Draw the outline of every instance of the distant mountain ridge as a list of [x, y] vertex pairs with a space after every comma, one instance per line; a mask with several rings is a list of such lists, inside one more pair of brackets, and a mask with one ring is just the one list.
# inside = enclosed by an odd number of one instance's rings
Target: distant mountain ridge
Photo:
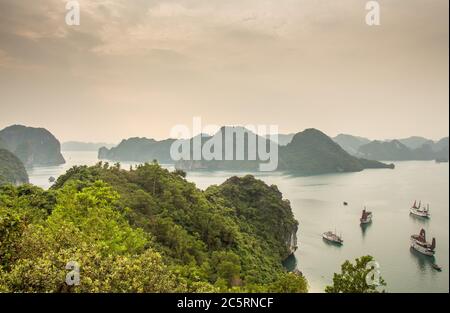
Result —
[[360, 147], [358, 153], [364, 157], [375, 160], [390, 161], [422, 160], [434, 160], [440, 158], [448, 158], [448, 141], [446, 146], [444, 143], [441, 147], [436, 147], [433, 145], [426, 143], [417, 148], [413, 149], [410, 148], [404, 144], [400, 140], [384, 141], [373, 141], [365, 145]]
[[411, 152], [412, 150], [398, 140], [394, 140], [385, 142], [375, 140], [367, 144], [360, 147], [358, 151], [359, 154], [367, 158], [375, 160], [407, 160], [411, 159]]
[[[115, 161], [127, 161], [148, 162], [154, 159], [161, 163], [168, 163], [175, 164], [176, 168], [184, 170], [218, 170], [241, 171], [259, 171], [260, 160], [258, 156], [258, 144], [263, 143], [268, 148], [270, 142], [267, 137], [261, 137], [242, 127], [223, 127], [213, 136], [208, 135], [196, 136], [202, 149], [206, 143], [213, 139], [221, 139], [217, 137], [222, 135], [221, 160], [194, 159], [192, 154], [194, 142], [194, 138], [182, 142], [190, 147], [189, 159], [182, 160], [174, 162], [170, 156], [170, 147], [175, 142], [174, 138], [161, 141], [144, 138], [131, 138], [123, 141], [116, 147], [111, 149], [103, 148], [99, 149], [99, 158]], [[327, 173], [354, 172], [369, 168], [393, 168], [393, 165], [358, 158], [351, 155], [344, 150], [329, 137], [317, 129], [308, 129], [303, 132], [293, 135], [291, 140], [284, 146], [275, 144], [279, 152], [279, 161], [277, 170], [304, 175], [311, 175]], [[243, 160], [236, 160], [236, 137], [244, 138]], [[226, 146], [234, 147], [234, 160], [226, 161], [224, 155]], [[249, 134], [256, 137], [256, 146], [248, 146]], [[233, 132], [234, 136], [232, 140], [224, 134], [228, 131]], [[255, 159], [248, 157], [257, 155]]]
[[65, 162], [64, 158], [61, 153], [61, 145], [54, 135], [44, 128], [36, 128], [19, 125], [12, 125], [0, 131], [0, 140], [3, 147], [11, 152], [21, 160], [26, 167], [39, 166], [51, 166], [64, 164]]
[[353, 155], [357, 155], [360, 147], [370, 142], [370, 140], [366, 138], [362, 137], [354, 136], [346, 134], [340, 134], [333, 138], [333, 140], [337, 143], [345, 150], [349, 153]]
[[[100, 148], [98, 154], [99, 159], [114, 161], [150, 162], [156, 159], [159, 163], [168, 164], [175, 164], [178, 160], [173, 160], [170, 154], [170, 148], [177, 139], [168, 139], [159, 141], [143, 137], [135, 137], [133, 138], [125, 139], [117, 146], [109, 149], [105, 147]], [[258, 139], [257, 135], [242, 127], [228, 127], [223, 126], [215, 135], [200, 134], [190, 139], [180, 140], [180, 142], [183, 142], [189, 145], [191, 158], [193, 159], [192, 155], [194, 140], [194, 138], [200, 139], [201, 147], [208, 141], [216, 136], [224, 133], [226, 129], [231, 130], [240, 135], [244, 135], [244, 132], [255, 135]], [[207, 165], [201, 166], [198, 161], [195, 166], [198, 167], [207, 167]], [[223, 145], [227, 145], [225, 138], [223, 139]], [[249, 151], [247, 149], [244, 154], [248, 155]], [[254, 149], [249, 152], [251, 153], [255, 153]], [[187, 163], [183, 165], [189, 167]], [[178, 164], [182, 166], [182, 162]]]
[[168, 163], [174, 163], [170, 156], [170, 148], [175, 139], [169, 139], [158, 141], [152, 139], [135, 137], [124, 140], [116, 147], [111, 148], [101, 147], [98, 153], [98, 158], [107, 160], [116, 161], [148, 162], [156, 159], [158, 162], [163, 164]]
[[433, 160], [438, 159], [443, 160], [448, 159], [449, 149], [448, 137], [443, 138], [437, 142], [423, 137], [415, 136], [399, 139], [380, 141], [382, 140], [375, 140], [371, 141], [366, 138], [349, 135], [341, 135], [332, 138], [345, 150], [355, 156], [373, 160], [386, 161], [424, 160]]
[[434, 141], [423, 137], [417, 136], [411, 136], [411, 137], [399, 139], [397, 140], [406, 146], [410, 149], [416, 149], [422, 147], [424, 144], [432, 146], [435, 144]]

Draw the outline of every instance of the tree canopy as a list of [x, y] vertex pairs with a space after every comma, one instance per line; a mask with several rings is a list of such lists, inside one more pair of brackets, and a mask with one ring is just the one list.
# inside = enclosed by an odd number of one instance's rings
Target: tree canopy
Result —
[[362, 256], [362, 257], [355, 259], [355, 265], [348, 260], [343, 263], [341, 267], [341, 273], [335, 273], [333, 279], [333, 285], [326, 287], [325, 291], [328, 293], [379, 293], [378, 288], [386, 285], [385, 281], [377, 271], [376, 264], [372, 256]]
[[[292, 251], [290, 238], [294, 237], [298, 227], [289, 205], [275, 186], [269, 186], [251, 176], [230, 179], [220, 186], [212, 186], [203, 192], [185, 179], [181, 171], [171, 172], [154, 163], [142, 165], [126, 170], [121, 169], [119, 164], [112, 166], [100, 163], [93, 167], [82, 166], [71, 169], [57, 180], [52, 188], [46, 191], [30, 185], [19, 186], [5, 185], [0, 188], [0, 291], [11, 292], [228, 292], [307, 292], [307, 281], [302, 275], [287, 274], [281, 263]], [[72, 261], [80, 265], [80, 286], [70, 286], [66, 284], [67, 263]]]

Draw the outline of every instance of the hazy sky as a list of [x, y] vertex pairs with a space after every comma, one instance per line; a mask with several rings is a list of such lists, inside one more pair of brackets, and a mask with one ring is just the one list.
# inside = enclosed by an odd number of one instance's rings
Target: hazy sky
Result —
[[436, 139], [448, 135], [449, 122], [448, 29], [448, 0], [381, 0], [381, 25], [369, 27], [365, 22], [365, 1], [361, 0], [109, 0], [79, 0], [81, 7], [81, 26], [65, 25], [65, 0], [0, 0], [0, 128], [17, 123], [48, 128], [61, 140], [75, 140], [115, 142], [131, 136], [168, 137], [171, 128], [177, 124], [192, 125], [192, 116], [201, 116], [204, 124], [232, 125], [241, 124], [277, 124], [283, 133], [296, 132], [313, 126], [332, 136], [342, 132], [374, 138], [388, 138], [421, 135]]

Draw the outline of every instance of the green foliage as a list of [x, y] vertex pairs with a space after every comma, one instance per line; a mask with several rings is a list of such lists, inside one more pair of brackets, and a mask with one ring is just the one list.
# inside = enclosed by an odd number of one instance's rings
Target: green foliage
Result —
[[11, 209], [22, 214], [30, 222], [39, 223], [46, 219], [53, 210], [56, 204], [56, 191], [45, 191], [38, 187], [28, 184], [27, 184], [16, 187], [9, 185], [0, 186], [0, 207], [10, 208]]
[[235, 214], [239, 219], [241, 226], [250, 232], [255, 233], [266, 243], [269, 244], [268, 250], [272, 250], [277, 253], [279, 258], [284, 260], [292, 253], [290, 243], [291, 235], [297, 233], [298, 223], [293, 216], [289, 201], [283, 200], [282, 195], [276, 186], [270, 186], [250, 175], [239, 178], [234, 176], [217, 188], [211, 187], [206, 191], [209, 199], [214, 199], [214, 201], [222, 201], [223, 205], [236, 208]]
[[186, 178], [187, 174], [185, 171], [178, 169], [177, 168], [174, 172], [174, 174], [178, 175], [184, 178]]
[[282, 273], [279, 277], [270, 287], [270, 291], [276, 293], [308, 293], [308, 286], [307, 281], [304, 276], [294, 273]]
[[212, 255], [211, 262], [216, 276], [216, 280], [221, 279], [230, 287], [234, 285], [240, 285], [240, 276], [241, 268], [239, 256], [232, 252], [222, 251], [215, 251]]
[[0, 268], [7, 268], [12, 262], [16, 256], [19, 248], [17, 243], [24, 231], [26, 227], [26, 223], [23, 217], [18, 213], [14, 211], [3, 208], [0, 208]]
[[15, 184], [27, 183], [29, 179], [25, 168], [22, 162], [13, 154], [7, 150], [0, 148], [0, 186], [8, 183]]
[[120, 196], [103, 182], [97, 181], [90, 187], [83, 188], [82, 192], [78, 192], [76, 188], [76, 184], [68, 184], [60, 191], [57, 204], [54, 210], [47, 220], [48, 228], [55, 230], [67, 224], [74, 225], [87, 242], [87, 240], [101, 243], [101, 247], [105, 254], [116, 253], [138, 253], [143, 250], [147, 241], [146, 234], [140, 229], [132, 229], [121, 213], [113, 208]]
[[[186, 291], [183, 285], [179, 283], [163, 264], [160, 255], [150, 250], [138, 255], [109, 255], [105, 256], [95, 247], [80, 242], [76, 247], [62, 248], [58, 250], [45, 248], [37, 255], [22, 258], [16, 262], [10, 271], [0, 273], [0, 290], [12, 292], [178, 292]], [[79, 286], [69, 286], [64, 283], [68, 271], [64, 269], [69, 260], [76, 260], [81, 266], [80, 274], [81, 282]]]
[[[186, 180], [182, 172], [170, 172], [156, 163], [141, 165], [126, 171], [119, 166], [100, 163], [92, 167], [74, 167], [58, 179], [49, 191], [27, 185], [19, 187], [5, 186], [0, 189], [1, 231], [9, 234], [0, 245], [0, 253], [7, 257], [0, 271], [0, 290], [35, 292], [154, 292], [178, 291], [191, 292], [291, 292], [306, 291], [306, 281], [286, 274], [280, 262], [291, 253], [291, 238], [295, 237], [297, 226], [289, 204], [275, 186], [269, 186], [251, 176], [232, 178], [220, 186], [213, 186], [202, 192]], [[77, 261], [81, 266], [81, 286], [67, 287], [64, 282], [67, 261]]]
[[[78, 190], [74, 182], [57, 191], [57, 204], [49, 217], [40, 224], [28, 224], [24, 215], [15, 214], [13, 210], [4, 208], [0, 210], [0, 231], [3, 238], [0, 245], [0, 254], [6, 258], [0, 273], [0, 290], [16, 292], [160, 292], [186, 291], [184, 285], [179, 282], [176, 277], [164, 264], [160, 254], [150, 248], [148, 236], [140, 229], [133, 229], [128, 223], [125, 217], [114, 207], [119, 195], [103, 182], [94, 182], [92, 186]], [[73, 287], [65, 285], [66, 270], [65, 265], [72, 260], [81, 265], [81, 285]]]
[[330, 293], [378, 293], [377, 287], [387, 285], [381, 276], [379, 278], [379, 286], [366, 283], [366, 277], [371, 274], [372, 269], [368, 263], [374, 260], [372, 256], [363, 256], [363, 257], [356, 259], [354, 264], [347, 260], [342, 265], [340, 274], [335, 273], [333, 279], [333, 285], [326, 287], [325, 292]]

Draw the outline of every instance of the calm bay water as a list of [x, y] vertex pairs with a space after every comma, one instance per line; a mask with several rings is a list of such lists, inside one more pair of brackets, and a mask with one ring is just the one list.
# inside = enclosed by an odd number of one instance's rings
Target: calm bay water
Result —
[[[373, 256], [380, 265], [381, 274], [388, 284], [387, 290], [391, 292], [449, 292], [449, 164], [424, 161], [411, 161], [409, 162], [396, 162], [396, 170], [367, 170], [357, 173], [335, 174], [306, 177], [294, 177], [278, 173], [258, 174], [254, 175], [267, 183], [277, 185], [285, 198], [290, 200], [294, 214], [300, 225], [298, 234], [299, 248], [295, 255], [297, 259], [298, 267], [307, 277], [312, 292], [322, 292], [325, 286], [330, 283], [334, 272], [339, 271], [341, 264], [346, 260], [369, 254]], [[57, 177], [74, 165], [92, 165], [98, 162], [96, 152], [63, 152], [67, 162], [64, 166], [36, 168], [29, 170], [31, 183], [47, 189], [50, 185], [47, 179], [51, 176]], [[436, 254], [434, 258], [423, 256], [411, 250], [409, 246], [409, 236], [418, 233], [422, 227], [426, 230], [428, 238], [435, 237], [437, 242]], [[196, 183], [198, 187], [204, 189], [213, 184], [220, 184], [232, 175], [244, 175], [240, 173], [219, 172], [188, 173], [188, 180]], [[410, 216], [409, 209], [415, 200], [420, 200], [424, 203], [429, 203], [432, 216], [428, 221]], [[320, 237], [323, 232], [335, 229], [344, 236], [344, 245], [340, 247], [328, 244]], [[364, 229], [358, 224], [363, 205], [373, 212], [373, 222]], [[434, 261], [443, 268], [442, 272], [435, 271], [431, 266]], [[132, 163], [123, 163], [123, 167], [127, 168]], [[348, 206], [343, 206], [343, 201], [348, 202]]]

